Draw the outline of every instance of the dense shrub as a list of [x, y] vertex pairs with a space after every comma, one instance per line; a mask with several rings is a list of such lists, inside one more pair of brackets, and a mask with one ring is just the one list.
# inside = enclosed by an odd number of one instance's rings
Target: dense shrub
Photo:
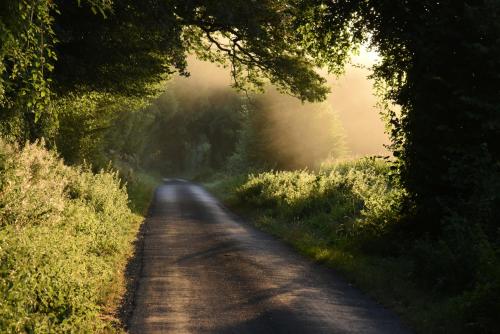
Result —
[[130, 249], [130, 243], [137, 220], [128, 207], [127, 193], [114, 172], [102, 171], [94, 175], [87, 167], [73, 168], [65, 166], [57, 156], [43, 148], [43, 143], [28, 144], [22, 149], [1, 141], [0, 149], [0, 333], [34, 332], [39, 333], [86, 332], [98, 332], [107, 327], [111, 330], [110, 320], [102, 316], [114, 290], [118, 274]]
[[335, 229], [355, 233], [367, 232], [378, 234], [387, 232], [398, 213], [397, 207], [405, 193], [402, 189], [396, 186], [388, 177], [388, 167], [384, 162], [371, 159], [363, 159], [355, 161], [338, 163], [325, 166], [317, 174], [306, 170], [298, 171], [267, 172], [250, 176], [247, 181], [235, 191], [236, 200], [261, 209], [266, 209], [272, 215], [288, 219], [305, 219], [322, 213]]

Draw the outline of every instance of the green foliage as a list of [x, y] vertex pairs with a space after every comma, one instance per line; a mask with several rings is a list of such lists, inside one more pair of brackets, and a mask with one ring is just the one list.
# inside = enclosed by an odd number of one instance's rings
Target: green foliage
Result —
[[130, 209], [136, 214], [142, 216], [147, 216], [150, 205], [154, 195], [154, 191], [160, 182], [161, 177], [150, 172], [146, 172], [141, 169], [131, 165], [125, 161], [115, 160], [113, 162], [113, 166], [119, 173], [120, 178], [125, 183], [128, 196]]
[[306, 171], [267, 172], [252, 176], [235, 192], [236, 202], [245, 203], [255, 209], [264, 209], [269, 211], [271, 215], [288, 220], [306, 220], [319, 215], [326, 221], [318, 223], [328, 226], [332, 231], [340, 236], [349, 236], [362, 234], [377, 236], [389, 233], [393, 224], [398, 221], [398, 205], [405, 196], [405, 192], [387, 179], [387, 165], [380, 161], [364, 159], [358, 161], [339, 163], [326, 166], [318, 173], [313, 173]]
[[147, 130], [147, 143], [148, 147], [145, 153], [154, 152], [153, 157], [147, 158], [147, 154], [143, 157], [149, 160], [147, 166], [166, 173], [195, 173], [205, 170], [222, 168], [229, 155], [234, 151], [244, 119], [243, 98], [228, 89], [204, 89], [198, 86], [192, 87], [173, 86], [157, 101], [149, 111], [154, 114], [155, 119], [151, 128]]
[[186, 39], [199, 57], [206, 60], [221, 62], [227, 60], [231, 61], [231, 68], [232, 74], [235, 79], [235, 88], [255, 87], [262, 90], [267, 79], [283, 91], [289, 91], [302, 100], [314, 101], [323, 100], [328, 89], [322, 85], [326, 81], [311, 68], [312, 63], [290, 29], [290, 25], [294, 17], [294, 13], [290, 9], [291, 1], [272, 1], [268, 0], [255, 2], [241, 1], [233, 1], [230, 6], [215, 0], [211, 0], [198, 7], [196, 1], [184, 2], [184, 11], [180, 15], [185, 23], [190, 24], [187, 30]]
[[56, 57], [52, 47], [54, 42], [53, 19], [52, 12], [55, 8], [55, 4], [51, 1], [5, 1], [0, 8], [0, 34], [1, 42], [0, 57], [2, 65], [0, 65], [0, 106], [8, 107], [19, 101], [24, 106], [34, 115], [35, 119], [39, 117], [39, 113], [47, 104], [50, 97], [50, 92], [46, 78], [46, 73], [53, 71], [53, 63]]
[[167, 4], [154, 1], [136, 1], [118, 0], [110, 2], [111, 10], [102, 15], [98, 15], [87, 9], [82, 7], [75, 1], [65, 1], [57, 5], [62, 14], [56, 17], [56, 34], [60, 37], [56, 47], [59, 57], [55, 67], [54, 80], [56, 90], [60, 94], [77, 90], [85, 90], [142, 97], [158, 93], [158, 83], [164, 80], [172, 72], [170, 66], [183, 72], [185, 67], [184, 48], [180, 39], [180, 27], [172, 15], [171, 10]]
[[3, 1], [0, 7], [0, 119], [11, 124], [2, 124], [2, 132], [25, 140], [26, 131], [39, 134], [43, 126], [35, 126], [36, 122], [41, 118], [50, 100], [52, 93], [50, 89], [50, 82], [47, 78], [47, 74], [53, 70], [53, 64], [56, 58], [53, 48], [55, 37], [52, 27], [53, 23], [52, 13], [55, 8], [53, 1], [21, 1]]
[[110, 293], [114, 290], [125, 259], [130, 250], [130, 243], [138, 219], [129, 211], [127, 194], [115, 173], [104, 171], [94, 174], [87, 168], [72, 168], [65, 166], [56, 155], [43, 149], [43, 143], [28, 145], [21, 149], [1, 141], [0, 153], [2, 173], [0, 179], [0, 291], [2, 298], [0, 305], [0, 332], [5, 333], [34, 332], [55, 333], [80, 332], [98, 332], [107, 327], [111, 330], [109, 321], [100, 316], [108, 305]]
[[167, 2], [147, 1], [113, 0], [112, 10], [105, 18], [79, 9], [74, 2], [66, 2], [60, 5], [62, 15], [57, 18], [58, 34], [61, 38], [57, 48], [61, 55], [56, 70], [57, 81], [66, 87], [79, 86], [89, 86], [95, 90], [109, 89], [120, 92], [126, 91], [132, 94], [142, 94], [145, 87], [173, 70], [186, 74], [186, 55], [193, 51], [201, 58], [225, 64], [230, 62], [236, 87], [263, 86], [264, 78], [306, 100], [322, 99], [328, 90], [323, 86], [324, 80], [312, 70], [312, 63], [304, 57], [300, 46], [287, 29], [290, 18], [287, 12], [283, 10], [284, 4], [273, 1], [263, 1], [251, 3], [244, 1], [234, 1], [228, 6], [218, 1], [173, 1]]
[[[47, 127], [51, 128], [54, 118], [50, 113], [50, 103], [53, 96], [52, 85], [52, 73], [54, 69], [54, 65], [58, 58], [54, 45], [59, 41], [54, 28], [55, 17], [59, 13], [57, 3], [49, 0], [35, 1], [24, 0], [20, 1], [5, 0], [0, 5], [0, 106], [2, 126], [1, 131], [3, 135], [9, 135], [21, 142], [46, 136]], [[92, 9], [104, 11], [109, 8], [109, 0], [90, 1]]]
[[133, 98], [118, 94], [104, 93], [93, 91], [89, 92], [71, 93], [57, 100], [53, 107], [58, 119], [58, 129], [54, 137], [55, 145], [67, 164], [80, 164], [87, 160], [95, 167], [101, 168], [106, 167], [110, 159], [108, 150], [110, 133], [118, 135], [112, 138], [115, 146], [131, 144], [123, 141], [125, 128], [120, 120], [126, 116], [145, 107], [147, 100], [140, 98]]

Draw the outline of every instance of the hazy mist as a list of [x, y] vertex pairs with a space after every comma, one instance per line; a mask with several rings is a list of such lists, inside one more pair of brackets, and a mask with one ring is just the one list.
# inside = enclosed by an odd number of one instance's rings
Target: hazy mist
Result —
[[[253, 160], [259, 161], [270, 168], [285, 169], [290, 170], [308, 168], [318, 168], [322, 162], [346, 157], [345, 132], [338, 116], [332, 109], [328, 102], [312, 104], [302, 104], [300, 100], [288, 95], [281, 94], [273, 89], [269, 89], [265, 94], [252, 96], [251, 100], [254, 107], [250, 116], [254, 137], [253, 148], [256, 152]], [[252, 154], [252, 146], [247, 149]]]
[[[348, 65], [345, 75], [337, 79], [332, 76], [327, 76], [328, 83], [331, 87], [331, 93], [321, 106], [302, 105], [298, 100], [287, 96], [279, 96], [273, 91], [267, 92], [263, 98], [270, 103], [271, 115], [270, 124], [275, 127], [277, 136], [269, 140], [271, 147], [280, 150], [289, 150], [284, 153], [289, 155], [291, 160], [303, 161], [300, 151], [305, 152], [313, 147], [306, 142], [318, 143], [325, 142], [325, 131], [333, 130], [344, 133], [335, 134], [344, 139], [346, 151], [351, 156], [373, 155], [389, 155], [383, 144], [389, 144], [388, 136], [384, 132], [384, 125], [380, 118], [379, 110], [375, 107], [377, 100], [373, 93], [373, 82], [366, 77], [371, 73], [368, 69]], [[190, 56], [188, 69], [191, 74], [189, 78], [179, 77], [174, 78], [171, 83], [179, 88], [183, 87], [187, 90], [202, 90], [219, 89], [226, 87], [230, 90], [231, 80], [228, 68], [221, 68], [214, 64], [198, 60]], [[308, 120], [306, 115], [315, 109], [322, 110], [329, 109], [332, 114], [329, 122], [321, 122], [322, 116], [311, 117], [311, 124], [305, 124]], [[354, 59], [355, 63], [365, 65], [372, 64], [377, 55], [365, 52]], [[340, 120], [341, 125], [332, 128], [333, 119]], [[282, 115], [287, 117], [280, 118], [279, 108], [284, 110]], [[314, 153], [308, 152], [304, 156], [314, 156]], [[268, 127], [267, 131], [271, 134], [272, 130]], [[277, 97], [273, 103], [273, 96]], [[318, 136], [315, 140], [312, 136]]]

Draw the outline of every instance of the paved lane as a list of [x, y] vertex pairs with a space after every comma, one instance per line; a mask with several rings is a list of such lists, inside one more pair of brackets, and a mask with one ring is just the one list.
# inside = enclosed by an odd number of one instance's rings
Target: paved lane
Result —
[[236, 220], [222, 208], [217, 201], [201, 187], [187, 182], [171, 181], [159, 187], [156, 192], [151, 215], [146, 222], [142, 255], [142, 267], [135, 296], [134, 307], [129, 323], [129, 332], [138, 334], [157, 333], [379, 333], [407, 333], [394, 315], [364, 296], [337, 277], [329, 270], [310, 262], [279, 241]]

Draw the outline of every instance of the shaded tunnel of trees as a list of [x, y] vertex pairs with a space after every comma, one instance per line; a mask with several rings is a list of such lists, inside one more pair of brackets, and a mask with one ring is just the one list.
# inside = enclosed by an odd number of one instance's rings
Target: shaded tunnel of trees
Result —
[[[317, 111], [303, 114], [302, 127], [289, 125], [290, 137], [266, 137], [275, 117], [288, 117], [286, 112], [273, 114], [265, 97], [252, 96], [271, 84], [280, 92], [295, 96], [298, 101], [285, 103], [318, 102], [324, 100], [329, 89], [315, 68], [327, 67], [331, 73], [341, 74], [352, 53], [364, 45], [376, 50], [381, 57], [372, 74], [385, 107], [383, 116], [391, 135], [391, 177], [407, 191], [408, 196], [399, 203], [399, 219], [394, 237], [417, 244], [424, 239], [437, 244], [435, 254], [448, 253], [449, 264], [466, 266], [472, 274], [459, 288], [479, 299], [500, 295], [500, 272], [491, 263], [499, 264], [500, 159], [500, 2], [496, 0], [438, 1], [341, 0], [337, 1], [313, 0], [253, 1], [181, 0], [155, 1], [109, 0], [55, 1], [5, 0], [0, 2], [0, 134], [10, 141], [23, 144], [44, 137], [48, 147], [56, 149], [69, 164], [80, 164], [85, 160], [98, 167], [117, 157], [129, 166], [173, 174], [202, 166], [208, 171], [236, 168], [240, 164], [266, 169], [284, 169], [317, 168], [309, 161], [338, 157], [345, 151], [342, 133], [334, 114]], [[209, 93], [182, 91], [167, 83], [175, 74], [187, 76], [187, 56], [193, 54], [202, 59], [229, 66], [235, 91], [215, 90]], [[292, 138], [299, 130], [316, 134], [316, 142], [311, 147], [331, 147], [325, 151], [304, 148], [312, 156], [290, 162], [289, 157], [273, 154], [286, 145], [298, 146], [300, 141]], [[331, 134], [318, 135], [314, 123], [331, 123]], [[396, 255], [406, 247], [397, 247], [393, 251]], [[500, 310], [498, 303], [488, 309]]]

